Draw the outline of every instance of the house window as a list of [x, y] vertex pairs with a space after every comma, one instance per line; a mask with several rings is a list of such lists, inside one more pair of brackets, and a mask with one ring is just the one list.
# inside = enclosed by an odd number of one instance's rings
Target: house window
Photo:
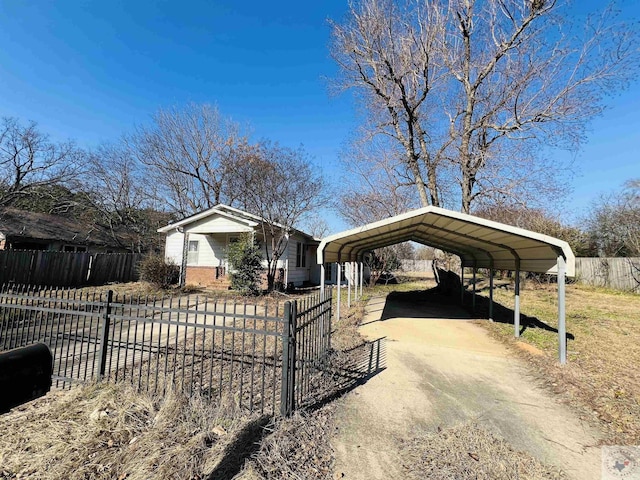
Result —
[[195, 240], [191, 240], [188, 242], [187, 263], [190, 264], [196, 264], [198, 263], [198, 259], [199, 241]]
[[331, 263], [325, 263], [325, 281], [332, 282], [332, 274], [333, 264]]
[[296, 255], [296, 267], [306, 267], [306, 253], [305, 251], [307, 246], [300, 242], [297, 242]]
[[[333, 282], [334, 282], [333, 275], [334, 275], [334, 271], [336, 264], [332, 262], [330, 263], [325, 263], [325, 275], [326, 281]], [[347, 281], [346, 280], [345, 265], [341, 264], [341, 282]], [[335, 275], [337, 276], [337, 271], [335, 271]]]

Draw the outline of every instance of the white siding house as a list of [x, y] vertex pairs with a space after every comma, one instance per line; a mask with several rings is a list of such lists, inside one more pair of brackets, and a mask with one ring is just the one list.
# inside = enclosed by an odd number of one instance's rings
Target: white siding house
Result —
[[[157, 232], [166, 233], [165, 258], [183, 267], [184, 273], [183, 278], [186, 284], [192, 284], [225, 287], [229, 285], [228, 275], [229, 269], [226, 256], [227, 247], [243, 233], [253, 233], [258, 241], [264, 254], [265, 245], [270, 246], [270, 238], [262, 238], [262, 218], [225, 205], [217, 206], [161, 228]], [[320, 280], [319, 266], [315, 264], [316, 249], [320, 241], [305, 233], [296, 230], [290, 232], [286, 251], [278, 261], [278, 267], [282, 282], [287, 286], [318, 285]], [[263, 263], [266, 268], [266, 260]]]

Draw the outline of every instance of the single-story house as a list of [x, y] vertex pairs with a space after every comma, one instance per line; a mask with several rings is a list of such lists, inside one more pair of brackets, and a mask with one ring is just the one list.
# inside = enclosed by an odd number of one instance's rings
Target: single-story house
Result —
[[[157, 230], [166, 234], [165, 253], [166, 259], [184, 268], [184, 280], [186, 284], [214, 286], [225, 289], [229, 284], [229, 267], [226, 254], [227, 247], [245, 233], [253, 233], [265, 258], [265, 248], [270, 247], [270, 238], [264, 238], [262, 226], [263, 218], [227, 205], [220, 204]], [[320, 267], [315, 263], [317, 247], [321, 241], [313, 236], [298, 230], [290, 229], [286, 251], [278, 261], [279, 275], [275, 282], [280, 282], [285, 286], [320, 285]], [[266, 267], [266, 259], [262, 262]]]
[[115, 234], [106, 227], [94, 223], [84, 222], [58, 215], [26, 211], [13, 208], [2, 208], [0, 212], [0, 250], [31, 250], [108, 253], [117, 253], [129, 251], [122, 245], [127, 245], [126, 232]]

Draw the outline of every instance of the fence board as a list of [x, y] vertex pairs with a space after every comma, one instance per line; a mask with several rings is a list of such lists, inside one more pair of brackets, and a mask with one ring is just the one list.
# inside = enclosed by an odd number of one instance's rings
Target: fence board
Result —
[[122, 282], [137, 281], [139, 277], [138, 265], [142, 259], [142, 254], [133, 254], [117, 253], [109, 254], [80, 252], [32, 251], [0, 250], [0, 284], [7, 283], [67, 287], [77, 287], [89, 285], [103, 285], [110, 282]]
[[576, 277], [579, 282], [590, 285], [599, 286], [628, 291], [640, 291], [640, 258], [604, 257], [580, 257], [576, 259]]

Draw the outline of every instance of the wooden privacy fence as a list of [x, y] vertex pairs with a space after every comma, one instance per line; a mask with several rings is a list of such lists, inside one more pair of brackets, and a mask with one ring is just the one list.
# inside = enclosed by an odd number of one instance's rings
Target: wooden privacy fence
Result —
[[640, 258], [608, 257], [580, 257], [576, 259], [576, 278], [578, 282], [590, 285], [599, 286], [628, 291], [640, 291]]
[[125, 282], [138, 280], [139, 276], [138, 267], [143, 254], [111, 253], [86, 253], [43, 251], [13, 250], [0, 250], [0, 284], [8, 283], [68, 287], [77, 287], [89, 285], [103, 285], [110, 282]]
[[237, 407], [246, 411], [289, 415], [293, 410], [314, 400], [314, 384], [329, 353], [331, 329], [331, 291], [327, 290], [326, 299], [317, 295], [283, 304], [267, 301], [260, 304], [235, 301], [218, 301], [196, 296], [151, 298], [147, 297], [115, 296], [112, 291], [98, 294], [68, 290], [5, 286], [0, 291], [0, 352], [38, 342], [46, 343], [54, 355], [54, 385], [64, 388], [73, 384], [95, 381], [128, 382], [142, 390], [163, 394], [169, 388], [176, 389], [189, 396], [196, 395], [220, 401], [230, 401]]

